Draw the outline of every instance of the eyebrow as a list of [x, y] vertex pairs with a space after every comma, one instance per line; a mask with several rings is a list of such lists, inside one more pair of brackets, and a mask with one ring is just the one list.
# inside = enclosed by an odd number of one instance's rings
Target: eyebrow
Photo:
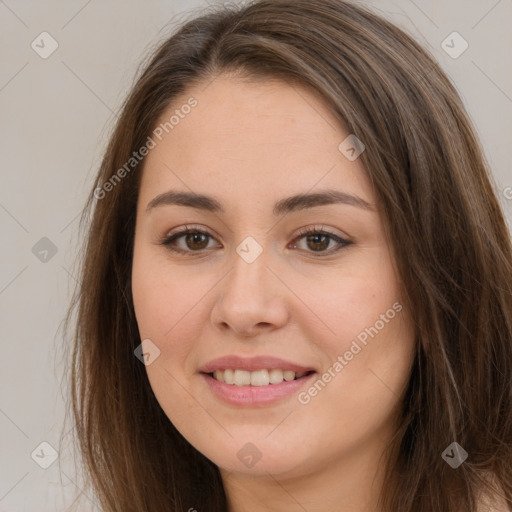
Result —
[[[294, 195], [276, 202], [273, 208], [273, 212], [274, 216], [278, 216], [288, 213], [326, 205], [337, 204], [343, 204], [366, 210], [375, 211], [375, 207], [360, 197], [342, 191], [334, 190], [324, 190], [316, 193]], [[213, 197], [192, 192], [188, 192], [174, 191], [170, 190], [157, 196], [148, 203], [146, 210], [148, 213], [156, 207], [167, 205], [176, 205], [189, 207], [214, 213], [224, 214], [225, 211], [221, 203]]]

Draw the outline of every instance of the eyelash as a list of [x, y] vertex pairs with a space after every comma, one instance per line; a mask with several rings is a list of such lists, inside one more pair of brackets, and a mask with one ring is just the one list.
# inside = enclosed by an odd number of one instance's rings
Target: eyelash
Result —
[[[301, 229], [293, 241], [294, 245], [299, 240], [305, 237], [315, 235], [325, 235], [341, 245], [333, 250], [314, 252], [316, 251], [305, 251], [313, 253], [317, 257], [325, 257], [339, 252], [353, 243], [329, 232], [323, 230], [323, 225], [320, 229], [316, 227], [310, 227]], [[200, 234], [211, 238], [215, 238], [210, 233], [198, 228], [190, 228], [189, 226], [185, 226], [185, 228], [167, 237], [165, 237], [160, 241], [160, 245], [166, 246], [167, 249], [173, 252], [192, 256], [190, 253], [199, 253], [208, 249], [195, 250], [185, 250], [174, 247], [171, 244], [176, 240], [188, 234]]]

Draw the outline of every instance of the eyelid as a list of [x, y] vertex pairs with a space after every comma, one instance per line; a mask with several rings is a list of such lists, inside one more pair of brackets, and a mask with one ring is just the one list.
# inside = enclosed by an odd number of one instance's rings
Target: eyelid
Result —
[[[211, 238], [216, 240], [216, 236], [212, 234], [209, 230], [198, 225], [188, 225], [181, 226], [175, 230], [169, 231], [165, 234], [159, 239], [158, 243], [162, 245], [167, 245], [171, 240], [190, 233], [198, 233], [206, 235]], [[200, 252], [198, 251], [186, 251], [189, 252]]]
[[173, 230], [168, 231], [161, 239], [162, 242], [176, 235], [187, 234], [188, 232], [201, 233], [209, 236], [213, 238], [216, 238], [209, 230], [199, 225], [191, 225], [187, 224], [177, 228]]
[[[343, 236], [338, 235], [327, 229], [322, 225], [314, 225], [301, 228], [293, 237], [291, 243], [295, 248], [297, 241], [309, 235], [326, 235], [338, 244], [337, 248], [324, 251], [300, 251], [311, 254], [316, 258], [327, 257], [336, 254], [348, 246], [354, 243]], [[163, 236], [159, 241], [159, 245], [164, 245], [169, 250], [175, 253], [182, 254], [193, 257], [203, 255], [204, 251], [209, 251], [212, 249], [186, 250], [174, 247], [170, 244], [175, 240], [180, 238], [188, 234], [202, 234], [212, 239], [217, 240], [215, 236], [206, 229], [198, 225], [186, 225], [178, 228], [174, 231], [172, 230]]]
[[[187, 234], [188, 231], [198, 232], [213, 237], [211, 238], [216, 238], [208, 229], [204, 228], [200, 225], [190, 225], [186, 224], [186, 225], [178, 227], [176, 231], [172, 230], [166, 233], [161, 239], [161, 241], [166, 240], [175, 235], [183, 234]], [[344, 242], [349, 242], [348, 238], [350, 238], [348, 235], [345, 240], [343, 237], [347, 235], [341, 235], [334, 233], [327, 228], [324, 227], [324, 225], [314, 225], [312, 226], [307, 226], [299, 229], [297, 233], [293, 237], [294, 240], [299, 237], [303, 236], [312, 232], [322, 232], [335, 237], [341, 238]]]
[[327, 228], [323, 225], [315, 225], [311, 226], [301, 227], [295, 236], [294, 234], [295, 239], [299, 237], [309, 234], [317, 232], [327, 234], [333, 237], [333, 238], [337, 238], [341, 239], [346, 242], [349, 242], [348, 237], [344, 238], [345, 235], [336, 234], [330, 230], [332, 228]]

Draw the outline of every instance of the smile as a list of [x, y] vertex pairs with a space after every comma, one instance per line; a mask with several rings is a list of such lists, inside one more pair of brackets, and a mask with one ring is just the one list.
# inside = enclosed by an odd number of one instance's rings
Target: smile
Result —
[[[222, 403], [233, 406], [254, 408], [265, 407], [295, 396], [311, 383], [319, 375], [314, 371], [302, 372], [284, 371], [277, 369], [252, 371], [227, 369], [223, 371], [217, 370], [211, 373], [199, 373], [205, 382], [210, 393]], [[219, 380], [221, 378], [227, 379], [228, 382]]]
[[223, 370], [216, 370], [209, 375], [217, 381], [236, 386], [257, 386], [257, 387], [280, 384], [284, 381], [289, 382], [299, 379], [312, 372], [295, 372], [290, 370], [272, 369], [263, 369], [254, 371], [250, 371], [239, 369], [227, 369]]

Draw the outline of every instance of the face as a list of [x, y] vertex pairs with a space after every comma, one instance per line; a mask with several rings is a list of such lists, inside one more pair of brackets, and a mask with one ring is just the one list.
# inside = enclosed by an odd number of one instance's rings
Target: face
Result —
[[[223, 470], [249, 474], [300, 476], [325, 469], [362, 452], [374, 452], [393, 430], [394, 415], [411, 370], [414, 334], [398, 285], [391, 246], [386, 237], [375, 194], [360, 158], [354, 158], [349, 141], [338, 147], [349, 135], [317, 94], [307, 89], [278, 82], [249, 83], [221, 74], [209, 85], [194, 86], [161, 117], [164, 123], [179, 109], [179, 121], [157, 138], [146, 159], [139, 192], [132, 276], [133, 299], [140, 335], [149, 351], [157, 355], [146, 366], [149, 382], [166, 416], [190, 443]], [[200, 201], [177, 193], [209, 196]], [[182, 108], [192, 96], [197, 102], [193, 108]]]

